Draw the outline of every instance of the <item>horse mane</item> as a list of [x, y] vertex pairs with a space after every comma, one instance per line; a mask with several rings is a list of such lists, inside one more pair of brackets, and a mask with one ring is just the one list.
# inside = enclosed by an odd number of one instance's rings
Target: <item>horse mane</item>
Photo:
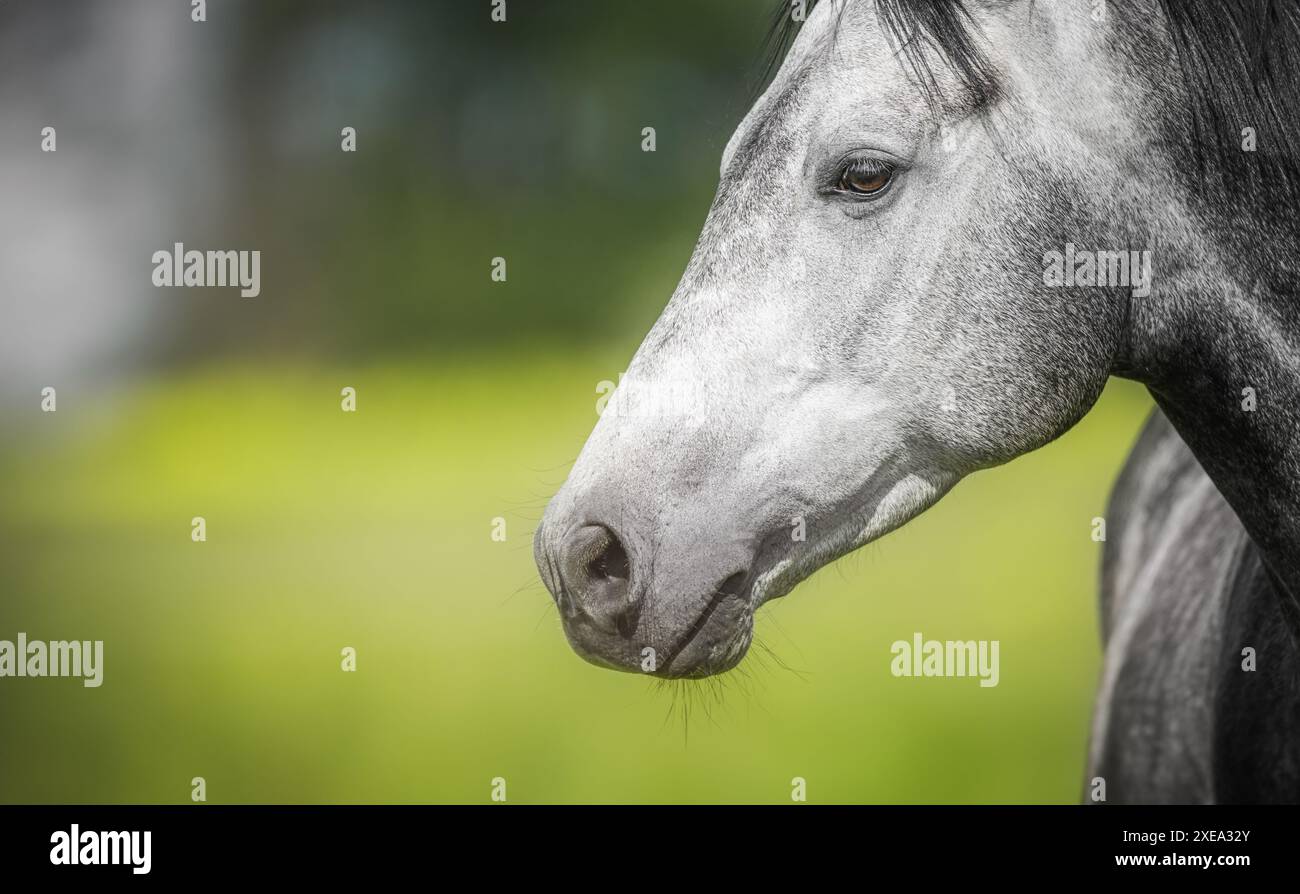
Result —
[[[1225, 193], [1263, 190], [1282, 195], [1294, 205], [1300, 196], [1300, 0], [1152, 0], [1159, 10], [1188, 99], [1192, 126], [1191, 145], [1202, 175], [1212, 175]], [[928, 100], [932, 102], [939, 91], [924, 48], [934, 49], [973, 96], [978, 107], [999, 95], [995, 68], [977, 42], [967, 0], [876, 0], [878, 19], [901, 52]], [[781, 0], [767, 38], [763, 83], [773, 76], [802, 25], [792, 14], [800, 0]], [[1137, 4], [1113, 2], [1120, 17], [1138, 14]], [[1255, 151], [1244, 151], [1245, 128], [1254, 128]], [[804, 10], [810, 16], [820, 0], [806, 0]]]
[[[1226, 192], [1242, 189], [1276, 191], [1294, 204], [1300, 184], [1300, 0], [1159, 0], [1190, 106], [1195, 150], [1202, 173], [1214, 173]], [[1244, 128], [1254, 129], [1256, 151], [1244, 152]]]

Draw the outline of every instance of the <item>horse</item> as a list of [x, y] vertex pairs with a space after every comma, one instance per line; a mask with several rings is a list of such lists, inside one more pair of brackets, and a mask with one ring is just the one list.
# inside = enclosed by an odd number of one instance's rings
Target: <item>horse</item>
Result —
[[[1198, 803], [1300, 801], [1300, 313], [1296, 258], [1300, 223], [1300, 4], [1295, 0], [828, 0], [782, 3], [775, 72], [724, 148], [716, 193], [682, 280], [634, 356], [533, 538], [535, 559], [574, 652], [603, 667], [678, 679], [726, 672], [745, 656], [756, 611], [824, 565], [895, 530], [931, 506], [966, 475], [1007, 462], [1057, 438], [1087, 413], [1112, 375], [1143, 383], [1156, 404], [1112, 491], [1100, 578], [1103, 663], [1081, 796], [1084, 801]], [[1142, 256], [1151, 262], [1145, 285], [1132, 268]]]

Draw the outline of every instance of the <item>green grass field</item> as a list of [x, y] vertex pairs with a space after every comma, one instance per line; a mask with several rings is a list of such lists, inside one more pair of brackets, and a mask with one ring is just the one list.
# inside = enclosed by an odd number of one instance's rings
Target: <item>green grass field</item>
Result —
[[[756, 633], [765, 646], [724, 679], [672, 686], [589, 667], [570, 652], [531, 563], [531, 530], [595, 421], [595, 386], [621, 358], [537, 350], [434, 366], [397, 365], [371, 368], [219, 367], [131, 383], [114, 397], [60, 393], [58, 413], [32, 415], [0, 455], [1, 638], [104, 639], [104, 684], [95, 690], [68, 679], [0, 679], [0, 800], [7, 802], [189, 802], [191, 777], [205, 777], [209, 802], [487, 802], [492, 777], [505, 777], [510, 802], [789, 802], [791, 777], [804, 776], [813, 802], [1071, 802], [1080, 796], [1092, 693], [1099, 666], [1096, 578], [1100, 547], [1089, 533], [1151, 401], [1137, 385], [1114, 382], [1094, 412], [1063, 439], [1008, 466], [969, 478], [920, 520], [820, 573], [760, 614]], [[905, 679], [889, 675], [890, 644], [917, 631], [938, 639], [998, 639], [1002, 681], [982, 689], [974, 679]], [[339, 412], [339, 389], [358, 389], [358, 413]], [[358, 672], [341, 672], [340, 649], [357, 648]], [[193, 516], [206, 518], [208, 542], [191, 542]], [[496, 516], [507, 518], [507, 542], [489, 537]]]

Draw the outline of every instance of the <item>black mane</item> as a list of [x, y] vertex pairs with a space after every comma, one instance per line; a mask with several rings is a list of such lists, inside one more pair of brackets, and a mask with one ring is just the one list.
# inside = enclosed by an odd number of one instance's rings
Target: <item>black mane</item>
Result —
[[[1271, 190], [1295, 203], [1300, 182], [1300, 0], [1159, 0], [1190, 105], [1194, 142], [1202, 170], [1213, 171], [1226, 189], [1242, 188]], [[1257, 144], [1254, 152], [1243, 152], [1243, 129], [1253, 127]]]

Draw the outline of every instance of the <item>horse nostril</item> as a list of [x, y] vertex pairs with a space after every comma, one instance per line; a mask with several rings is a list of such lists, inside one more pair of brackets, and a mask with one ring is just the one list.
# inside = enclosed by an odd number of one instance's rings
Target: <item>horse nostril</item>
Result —
[[630, 574], [629, 561], [625, 550], [616, 536], [609, 532], [608, 539], [604, 549], [590, 561], [587, 567], [588, 574], [593, 577], [599, 577], [607, 579], [628, 581]]
[[598, 626], [629, 638], [635, 630], [640, 608], [630, 591], [631, 563], [624, 545], [612, 531], [603, 525], [594, 524], [581, 527], [571, 535], [563, 548], [562, 574], [567, 584], [572, 590], [583, 613]]

